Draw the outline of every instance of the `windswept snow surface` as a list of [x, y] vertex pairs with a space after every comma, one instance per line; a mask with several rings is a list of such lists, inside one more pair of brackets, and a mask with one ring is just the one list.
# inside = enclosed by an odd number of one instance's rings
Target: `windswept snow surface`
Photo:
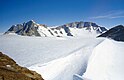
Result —
[[[76, 74], [82, 75], [85, 71], [87, 66], [87, 62], [89, 58], [89, 57], [91, 54], [94, 47], [101, 42], [101, 40], [97, 40], [94, 38], [95, 39], [90, 38], [92, 39], [88, 39], [86, 40], [84, 39], [81, 40], [82, 42], [81, 46], [82, 45], [84, 46], [78, 47], [80, 48], [73, 50], [75, 51], [70, 52], [71, 54], [65, 57], [60, 58], [49, 62], [47, 63], [42, 64], [42, 63], [37, 64], [30, 67], [28, 68], [34, 70], [41, 74], [44, 79], [47, 80], [73, 80], [73, 75]], [[82, 41], [82, 40], [85, 40], [83, 41]]]
[[3, 33], [0, 33], [1, 36]]
[[83, 76], [83, 77], [88, 79], [91, 80], [124, 80], [124, 42], [119, 42], [112, 40], [106, 39], [106, 40], [102, 42], [102, 43], [95, 47], [88, 63], [88, 66], [86, 72]]
[[88, 59], [92, 52], [93, 48], [101, 42], [104, 40], [102, 39], [96, 39], [93, 35], [87, 34], [82, 35], [84, 36], [76, 37], [27, 37], [15, 35], [0, 35], [0, 51], [1, 51], [5, 53], [11, 57], [19, 64], [23, 66], [28, 67], [31, 69], [36, 71], [42, 75], [45, 80], [73, 80], [73, 75], [76, 74], [82, 75], [85, 72], [87, 64]]
[[89, 43], [85, 43], [85, 45], [84, 45], [78, 49], [75, 50], [71, 52], [71, 54], [69, 56], [57, 59], [44, 64], [37, 64], [30, 67], [30, 69], [34, 70], [41, 74], [45, 80], [73, 80], [73, 75], [76, 74], [80, 74], [80, 75], [84, 73], [87, 66], [87, 62], [89, 57], [92, 52], [93, 47], [99, 42], [92, 42], [94, 43], [87, 42]]

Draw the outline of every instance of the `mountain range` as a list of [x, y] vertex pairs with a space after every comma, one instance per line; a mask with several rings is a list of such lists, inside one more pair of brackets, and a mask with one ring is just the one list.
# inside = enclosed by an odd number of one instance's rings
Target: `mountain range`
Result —
[[79, 35], [79, 32], [84, 32], [82, 31], [87, 32], [93, 33], [100, 34], [106, 31], [107, 29], [104, 27], [102, 27], [96, 24], [97, 23], [89, 22], [82, 22], [84, 21], [76, 22], [68, 23], [66, 24], [54, 27], [50, 27], [46, 25], [42, 24], [39, 24], [32, 20], [31, 20], [27, 22], [25, 22], [22, 24], [12, 25], [9, 30], [5, 32], [5, 34], [14, 33], [19, 34], [17, 35], [30, 36], [46, 36], [44, 37], [51, 36], [55, 36], [59, 37], [64, 36], [74, 36]]
[[[102, 27], [92, 22], [75, 22], [64, 24], [65, 25], [55, 26], [51, 27], [43, 24], [39, 24], [32, 20], [31, 21], [25, 22], [21, 24], [13, 25], [9, 30], [4, 33], [7, 34], [13, 34], [22, 35], [22, 36], [0, 35], [0, 51], [5, 53], [10, 56], [20, 65], [26, 67], [31, 70], [36, 71], [41, 75], [43, 79], [48, 80], [106, 80], [123, 80], [124, 78], [123, 74], [124, 74], [123, 66], [124, 60], [123, 61], [124, 55], [123, 56], [124, 47], [124, 43], [118, 41], [124, 41], [124, 27], [123, 25], [119, 25], [112, 28], [108, 30], [104, 27]], [[10, 65], [6, 64], [2, 62], [2, 64], [5, 64], [4, 66], [4, 70], [10, 71], [11, 70], [18, 70], [21, 72], [25, 72], [22, 67], [17, 68], [15, 67], [19, 67], [14, 65], [17, 63]], [[30, 75], [26, 73], [26, 76], [22, 77], [23, 78], [32, 76], [32, 74]], [[39, 38], [34, 37], [26, 37], [28, 36], [39, 36]], [[15, 72], [15, 75], [21, 75], [16, 73], [18, 73], [19, 72]], [[63, 37], [65, 36], [75, 36], [73, 37]], [[104, 37], [105, 38], [97, 39], [100, 37]], [[3, 72], [5, 71], [1, 70], [4, 71], [1, 73], [3, 79]], [[3, 60], [6, 61], [6, 57], [5, 59], [1, 59]], [[22, 70], [24, 71], [20, 71], [20, 68]], [[5, 76], [7, 74], [5, 73], [4, 73]], [[21, 37], [23, 36], [27, 36], [25, 37]], [[93, 35], [96, 34], [98, 35]], [[51, 37], [54, 36], [56, 37]], [[97, 36], [98, 38], [95, 37]], [[108, 38], [110, 39], [105, 39]]]

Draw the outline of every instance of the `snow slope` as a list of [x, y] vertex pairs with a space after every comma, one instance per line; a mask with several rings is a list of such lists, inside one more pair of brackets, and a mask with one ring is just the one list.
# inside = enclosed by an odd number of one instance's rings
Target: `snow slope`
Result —
[[88, 42], [83, 43], [83, 42], [82, 40], [82, 44], [84, 44], [83, 46], [71, 52], [72, 53], [68, 56], [54, 60], [47, 63], [42, 64], [41, 62], [41, 64], [37, 64], [30, 67], [28, 68], [34, 70], [41, 74], [45, 80], [73, 80], [73, 75], [76, 74], [82, 75], [84, 73], [87, 66], [87, 62], [92, 52], [92, 50], [94, 47], [95, 46], [100, 42], [102, 41], [98, 41], [94, 39], [90, 39], [92, 40], [88, 40]]
[[93, 48], [94, 47], [102, 41], [104, 40], [102, 39], [97, 39], [96, 40], [95, 35], [88, 33], [90, 34], [85, 34], [79, 37], [30, 37], [14, 35], [13, 34], [9, 35], [0, 35], [0, 51], [1, 51], [11, 57], [19, 64], [26, 67], [30, 67], [32, 69], [37, 71], [42, 74], [44, 79], [45, 77], [45, 80], [71, 80], [73, 79], [73, 75], [76, 74], [82, 75], [85, 71], [87, 62]]
[[[41, 63], [45, 63], [52, 60], [62, 57], [64, 57], [70, 54], [71, 54], [71, 52], [78, 48], [79, 48], [84, 45], [86, 45], [83, 43], [86, 43], [89, 39], [90, 38], [92, 39], [93, 38], [92, 35], [88, 35], [87, 33], [87, 35], [81, 38], [77, 37], [29, 37], [14, 35], [1, 35], [0, 38], [0, 51], [4, 52], [5, 53], [9, 56], [13, 58], [13, 59], [18, 62], [17, 63], [23, 66], [27, 67], [40, 62]], [[91, 40], [94, 41], [94, 40], [95, 39]]]
[[102, 43], [97, 46], [96, 47], [93, 51], [92, 56], [91, 55], [90, 59], [88, 63], [88, 66], [86, 72], [83, 76], [83, 77], [88, 79], [91, 80], [123, 80], [124, 78], [124, 42], [119, 42], [112, 40], [106, 39], [106, 40], [102, 42]]

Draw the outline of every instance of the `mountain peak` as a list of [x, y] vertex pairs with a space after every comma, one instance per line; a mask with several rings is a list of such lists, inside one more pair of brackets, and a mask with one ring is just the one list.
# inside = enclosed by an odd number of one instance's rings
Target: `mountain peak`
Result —
[[30, 20], [26, 23], [37, 23], [33, 20]]

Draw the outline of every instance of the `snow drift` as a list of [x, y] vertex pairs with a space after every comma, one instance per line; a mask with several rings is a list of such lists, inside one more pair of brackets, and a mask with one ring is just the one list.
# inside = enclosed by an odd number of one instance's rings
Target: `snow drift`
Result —
[[84, 75], [83, 76], [83, 77], [88, 79], [91, 80], [123, 80], [124, 78], [124, 68], [123, 70], [124, 66], [124, 44], [123, 42], [119, 42], [107, 39], [106, 40], [102, 42], [102, 43], [95, 47], [95, 50], [94, 48], [91, 58], [90, 56], [90, 60], [89, 60], [87, 69]]
[[41, 63], [32, 66], [30, 67], [29, 68], [29, 69], [34, 70], [41, 74], [45, 80], [71, 80], [73, 79], [73, 75], [76, 74], [82, 75], [85, 71], [87, 66], [87, 64], [89, 57], [91, 54], [94, 47], [102, 41], [100, 40], [96, 40], [94, 39], [92, 40], [93, 39], [89, 40], [90, 42], [81, 43], [84, 44], [83, 46], [71, 52], [71, 54], [65, 57], [54, 60], [44, 64], [39, 64]]

